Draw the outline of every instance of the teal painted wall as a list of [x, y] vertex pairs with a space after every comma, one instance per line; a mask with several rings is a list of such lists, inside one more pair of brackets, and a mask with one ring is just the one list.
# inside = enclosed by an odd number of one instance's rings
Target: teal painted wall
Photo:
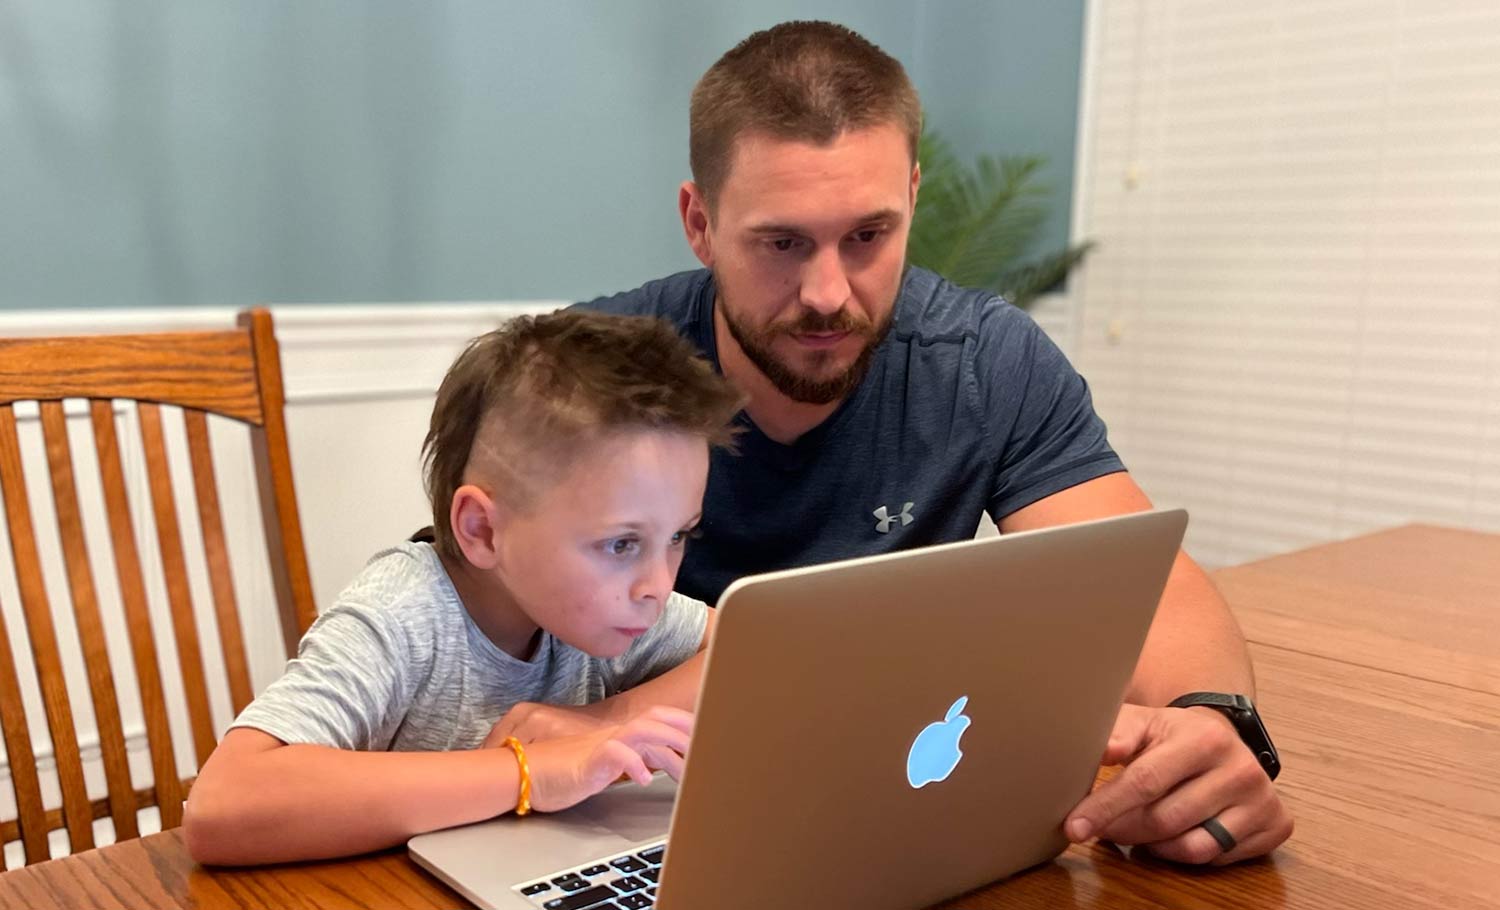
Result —
[[787, 18], [828, 18], [850, 25], [906, 63], [935, 123], [967, 155], [984, 149], [1054, 155], [1059, 191], [1051, 233], [1065, 237], [1082, 2], [905, 4], [888, 0], [764, 2], [754, 8], [677, 0], [535, 4], [353, 0], [220, 0], [216, 2], [11, 0], [0, 4], [0, 308], [197, 305], [303, 302], [577, 298], [625, 288], [692, 264], [675, 213], [675, 188], [686, 175], [686, 107], [691, 86], [714, 58], [750, 32]]
[[963, 159], [972, 161], [976, 155], [1041, 155], [1048, 160], [1038, 179], [1053, 190], [1051, 211], [1036, 244], [1037, 251], [1061, 249], [1069, 239], [1076, 125], [1084, 24], [1084, 0], [946, 0], [920, 5], [912, 60], [907, 62], [923, 98], [927, 122], [949, 140]]

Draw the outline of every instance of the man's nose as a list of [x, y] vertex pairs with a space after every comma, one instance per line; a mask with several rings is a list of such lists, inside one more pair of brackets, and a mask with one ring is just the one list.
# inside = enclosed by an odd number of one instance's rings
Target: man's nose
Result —
[[820, 250], [808, 260], [804, 268], [801, 285], [800, 302], [808, 308], [825, 315], [836, 313], [847, 304], [850, 296], [850, 287], [839, 249], [835, 246]]

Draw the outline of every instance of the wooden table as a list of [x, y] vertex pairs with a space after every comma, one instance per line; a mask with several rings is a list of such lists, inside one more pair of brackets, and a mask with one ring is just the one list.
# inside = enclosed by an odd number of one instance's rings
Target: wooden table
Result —
[[[1215, 577], [1244, 625], [1256, 661], [1261, 707], [1286, 765], [1279, 785], [1298, 822], [1292, 840], [1270, 858], [1227, 869], [1192, 869], [1136, 858], [1108, 845], [1076, 846], [1054, 862], [947, 904], [945, 908], [1444, 908], [1500, 908], [1500, 536], [1415, 525], [1220, 571]], [[204, 871], [189, 860], [178, 831], [169, 831], [0, 875], [0, 909], [63, 908], [461, 908], [468, 904], [397, 851], [345, 861], [249, 870]]]

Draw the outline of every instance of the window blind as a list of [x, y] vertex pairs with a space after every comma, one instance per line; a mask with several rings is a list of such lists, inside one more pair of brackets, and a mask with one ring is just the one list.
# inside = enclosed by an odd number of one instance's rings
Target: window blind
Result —
[[1189, 550], [1208, 565], [1228, 564], [1416, 520], [1500, 531], [1500, 4], [1485, 2], [1352, 2], [1178, 3], [1112, 0], [1090, 4], [1078, 191], [1080, 233], [1100, 244], [1074, 282], [1069, 350], [1089, 382], [1117, 449], [1156, 503], [1190, 508]]

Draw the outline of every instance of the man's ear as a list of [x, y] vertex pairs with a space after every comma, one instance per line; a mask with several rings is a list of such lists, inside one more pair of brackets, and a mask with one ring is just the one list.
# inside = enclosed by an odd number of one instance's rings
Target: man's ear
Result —
[[706, 267], [713, 268], [713, 252], [710, 231], [710, 220], [707, 201], [695, 183], [691, 180], [683, 182], [679, 190], [679, 212], [687, 241], [698, 259]]
[[455, 491], [450, 508], [450, 524], [457, 544], [467, 560], [476, 568], [488, 570], [496, 566], [499, 556], [500, 529], [506, 517], [507, 510], [485, 491], [474, 484], [464, 484]]
[[921, 180], [921, 175], [920, 162], [914, 164], [911, 176], [910, 185], [910, 202], [911, 210], [914, 214], [918, 196], [919, 187]]

